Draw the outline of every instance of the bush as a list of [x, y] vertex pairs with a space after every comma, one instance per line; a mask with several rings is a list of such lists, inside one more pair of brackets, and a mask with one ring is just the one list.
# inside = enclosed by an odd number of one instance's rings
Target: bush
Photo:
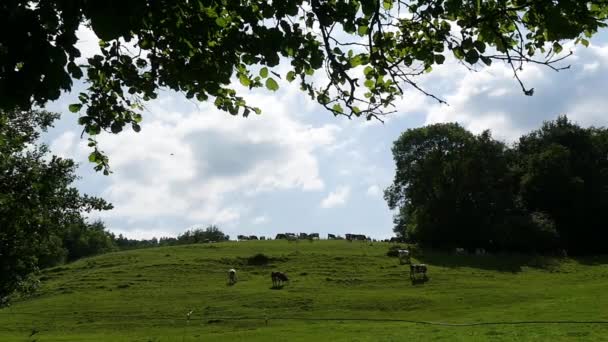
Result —
[[258, 266], [267, 265], [271, 260], [271, 258], [261, 253], [257, 254], [247, 259], [247, 264], [249, 265], [253, 265]]
[[199, 228], [186, 231], [186, 232], [178, 236], [177, 240], [177, 244], [189, 244], [202, 243], [214, 241], [217, 242], [221, 241], [228, 240], [228, 236], [223, 233], [217, 226], [211, 225], [204, 229]]

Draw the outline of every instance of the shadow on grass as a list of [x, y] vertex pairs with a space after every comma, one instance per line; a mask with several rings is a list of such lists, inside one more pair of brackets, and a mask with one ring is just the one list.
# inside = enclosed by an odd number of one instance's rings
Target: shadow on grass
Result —
[[421, 278], [411, 278], [411, 281], [412, 285], [420, 285], [425, 283], [429, 281], [431, 279], [426, 276], [425, 276]]
[[[528, 267], [540, 269], [551, 270], [558, 269], [563, 260], [560, 257], [550, 256], [516, 254], [506, 254], [466, 255], [462, 255], [450, 254], [446, 252], [430, 251], [425, 251], [423, 255], [416, 257], [422, 263], [450, 268], [466, 267], [505, 272], [517, 273], [522, 271], [523, 267]], [[607, 262], [608, 256], [602, 259]]]
[[284, 288], [284, 285], [281, 285], [277, 286], [273, 286], [268, 289], [275, 290], [280, 290]]
[[597, 255], [595, 256], [577, 256], [571, 258], [582, 265], [592, 266], [608, 264], [608, 255]]

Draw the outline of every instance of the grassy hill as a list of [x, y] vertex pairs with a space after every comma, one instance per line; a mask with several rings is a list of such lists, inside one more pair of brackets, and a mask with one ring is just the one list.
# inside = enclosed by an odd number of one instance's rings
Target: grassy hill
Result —
[[[409, 280], [409, 269], [386, 255], [388, 244], [339, 241], [292, 242], [282, 241], [247, 241], [159, 248], [114, 253], [87, 259], [44, 271], [42, 289], [33, 297], [21, 299], [8, 308], [0, 309], [0, 341], [332, 341], [477, 340], [586, 340], [608, 340], [608, 324], [579, 322], [584, 321], [608, 321], [608, 258], [562, 259], [561, 260], [520, 256], [460, 256], [426, 253], [415, 260], [429, 264], [429, 282], [413, 285]], [[495, 324], [468, 326], [452, 326], [414, 323], [409, 321], [455, 323], [488, 323], [530, 321], [579, 321], [568, 323]], [[271, 289], [271, 270], [282, 270], [290, 276], [292, 282], [280, 290]], [[248, 258], [261, 252], [272, 258], [269, 265], [248, 265]], [[233, 286], [226, 285], [226, 271], [233, 267], [238, 270], [239, 282]], [[185, 315], [193, 309], [189, 319]]]

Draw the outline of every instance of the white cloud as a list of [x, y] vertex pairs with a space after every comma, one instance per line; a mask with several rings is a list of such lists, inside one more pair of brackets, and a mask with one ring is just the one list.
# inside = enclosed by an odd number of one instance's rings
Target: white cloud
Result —
[[340, 206], [345, 204], [350, 194], [350, 186], [339, 186], [336, 190], [331, 192], [323, 199], [321, 203], [321, 207], [326, 209], [335, 207]]
[[78, 143], [75, 132], [70, 131], [64, 132], [50, 144], [50, 148], [53, 154], [63, 158], [72, 157], [74, 149]]
[[373, 185], [369, 186], [366, 192], [368, 196], [372, 197], [376, 197], [380, 196], [382, 192], [379, 186], [377, 185]]
[[253, 219], [252, 222], [252, 223], [258, 225], [256, 224], [261, 224], [265, 223], [269, 221], [268, 217], [267, 217], [263, 215], [262, 216], [258, 216]]
[[[149, 112], [145, 113], [141, 132], [124, 131], [117, 135], [103, 134], [98, 137], [101, 149], [108, 154], [113, 172], [107, 179], [108, 184], [100, 195], [115, 205], [115, 209], [99, 216], [119, 222], [130, 220], [134, 228], [155, 220], [180, 221], [180, 225], [172, 228], [175, 233], [184, 230], [184, 225], [193, 223], [236, 224], [249, 209], [246, 198], [264, 192], [285, 190], [318, 191], [326, 187], [319, 173], [318, 151], [332, 147], [341, 128], [334, 124], [306, 124], [287, 114], [298, 109], [290, 95], [263, 94], [248, 98], [249, 104], [264, 108], [264, 115], [245, 118], [232, 116], [216, 109], [209, 104], [199, 104], [198, 110], [178, 94], [170, 93], [147, 105]], [[57, 153], [72, 157], [86, 164], [86, 155], [89, 150], [84, 140], [78, 140], [74, 133], [65, 132], [50, 143]]]

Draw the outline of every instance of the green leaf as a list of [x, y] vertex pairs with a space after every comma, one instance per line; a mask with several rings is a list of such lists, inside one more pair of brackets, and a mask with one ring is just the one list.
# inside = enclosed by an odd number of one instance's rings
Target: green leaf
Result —
[[479, 52], [478, 54], [477, 50], [470, 50], [466, 53], [465, 60], [466, 62], [472, 65], [477, 63], [479, 59]]
[[581, 38], [580, 43], [586, 47], [589, 47], [589, 43], [590, 44], [588, 40], [586, 39], [582, 39]]
[[367, 25], [360, 25], [357, 31], [360, 36], [363, 36], [367, 34], [369, 29]]
[[480, 53], [484, 53], [486, 48], [486, 44], [483, 42], [478, 40], [473, 43], [475, 47]]
[[277, 82], [272, 78], [268, 78], [265, 84], [267, 89], [274, 91], [278, 90], [279, 88], [279, 86]]
[[464, 59], [465, 56], [463, 50], [461, 49], [463, 48], [457, 47], [452, 50], [452, 51], [455, 57], [460, 60]]
[[97, 160], [97, 156], [96, 152], [92, 152], [90, 153], [88, 158], [89, 162], [96, 162]]
[[563, 47], [558, 42], [554, 42], [553, 47], [554, 52], [557, 54], [559, 54], [562, 50], [563, 52]]
[[248, 75], [243, 74], [239, 74], [239, 80], [242, 85], [247, 87], [250, 86], [251, 83], [249, 77], [246, 76]]
[[442, 64], [444, 63], [446, 58], [445, 57], [444, 55], [438, 54], [434, 56], [435, 62], [438, 64]]
[[291, 82], [295, 79], [296, 75], [294, 71], [289, 71], [286, 76], [287, 81]]
[[73, 113], [79, 112], [82, 107], [82, 104], [78, 103], [76, 104], [70, 104], [69, 107], [69, 111]]
[[227, 20], [221, 17], [217, 17], [215, 21], [217, 25], [223, 28], [227, 26], [228, 24]]
[[332, 108], [333, 111], [339, 113], [343, 114], [343, 109], [340, 104], [334, 104], [334, 106]]
[[110, 128], [112, 133], [116, 134], [122, 131], [122, 125], [117, 122], [115, 122], [111, 124]]
[[254, 112], [258, 115], [260, 115], [262, 112], [260, 108], [255, 107], [254, 109], [253, 107]]
[[268, 68], [266, 67], [264, 67], [260, 69], [259, 74], [262, 78], [264, 78], [268, 77]]

